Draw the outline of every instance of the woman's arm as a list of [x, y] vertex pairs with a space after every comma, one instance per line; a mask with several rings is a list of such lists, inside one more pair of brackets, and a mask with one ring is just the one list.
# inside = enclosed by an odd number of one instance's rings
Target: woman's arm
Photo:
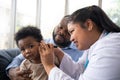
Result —
[[[40, 52], [41, 60], [46, 71], [49, 76], [50, 79], [53, 80], [61, 80], [62, 78], [65, 79], [73, 80], [74, 77], [74, 79], [78, 79], [78, 78], [83, 71], [83, 65], [81, 68], [82, 63], [81, 65], [78, 63], [73, 62], [69, 57], [66, 57], [65, 59], [64, 54], [63, 52], [56, 49], [56, 50], [55, 52], [54, 48], [52, 44], [46, 44], [43, 42], [40, 43], [39, 52]], [[58, 55], [58, 57], [60, 61], [60, 62], [64, 62], [65, 60], [65, 63], [61, 63], [62, 66], [63, 64], [63, 66], [62, 70], [63, 69], [69, 68], [64, 72], [63, 73], [64, 69], [63, 71], [57, 68], [54, 63], [54, 52], [57, 57]], [[54, 74], [54, 78], [53, 76]], [[69, 72], [66, 72], [67, 71]]]
[[57, 47], [58, 48], [54, 48], [54, 55], [58, 58], [59, 62], [60, 64], [64, 55], [64, 53], [61, 49]]

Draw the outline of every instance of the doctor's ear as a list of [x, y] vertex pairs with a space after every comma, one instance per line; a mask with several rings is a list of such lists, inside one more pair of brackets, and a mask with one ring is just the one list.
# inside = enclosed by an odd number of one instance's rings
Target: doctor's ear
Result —
[[92, 20], [91, 19], [87, 19], [85, 23], [86, 27], [87, 30], [90, 31], [93, 29], [94, 24]]

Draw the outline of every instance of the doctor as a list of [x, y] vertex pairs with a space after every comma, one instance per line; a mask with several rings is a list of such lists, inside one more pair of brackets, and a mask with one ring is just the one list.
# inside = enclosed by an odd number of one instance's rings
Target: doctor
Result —
[[[120, 28], [112, 22], [104, 12], [102, 9], [97, 6], [93, 5], [93, 6], [86, 7], [78, 10], [71, 14], [71, 19], [68, 24], [68, 29], [71, 36], [70, 40], [74, 42], [78, 48], [78, 49], [82, 50], [86, 50], [82, 58], [81, 57], [77, 63], [74, 62], [66, 55], [60, 50], [58, 52], [58, 49], [54, 49], [52, 44], [46, 44], [43, 42], [40, 43], [40, 49], [39, 49], [41, 57], [42, 62], [47, 73], [49, 77], [49, 80], [120, 80]], [[54, 53], [58, 56], [61, 63], [60, 68], [60, 69], [55, 66], [54, 63], [53, 56], [54, 58]]]

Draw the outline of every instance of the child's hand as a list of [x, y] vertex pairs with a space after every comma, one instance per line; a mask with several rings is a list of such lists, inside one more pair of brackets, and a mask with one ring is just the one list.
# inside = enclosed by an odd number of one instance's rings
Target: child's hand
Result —
[[13, 68], [9, 70], [9, 78], [12, 80], [29, 80], [27, 79], [31, 80], [30, 76], [27, 74], [31, 74], [33, 72], [29, 71], [21, 71], [19, 67], [15, 67], [17, 68]]

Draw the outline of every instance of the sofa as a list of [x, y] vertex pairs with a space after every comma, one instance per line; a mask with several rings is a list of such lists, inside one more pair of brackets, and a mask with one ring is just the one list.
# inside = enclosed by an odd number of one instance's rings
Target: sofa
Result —
[[19, 54], [20, 54], [20, 50], [17, 48], [13, 48], [15, 49], [8, 49], [0, 50], [0, 80], [10, 80], [6, 74], [5, 68], [6, 70], [6, 68], [13, 59], [13, 58]]

